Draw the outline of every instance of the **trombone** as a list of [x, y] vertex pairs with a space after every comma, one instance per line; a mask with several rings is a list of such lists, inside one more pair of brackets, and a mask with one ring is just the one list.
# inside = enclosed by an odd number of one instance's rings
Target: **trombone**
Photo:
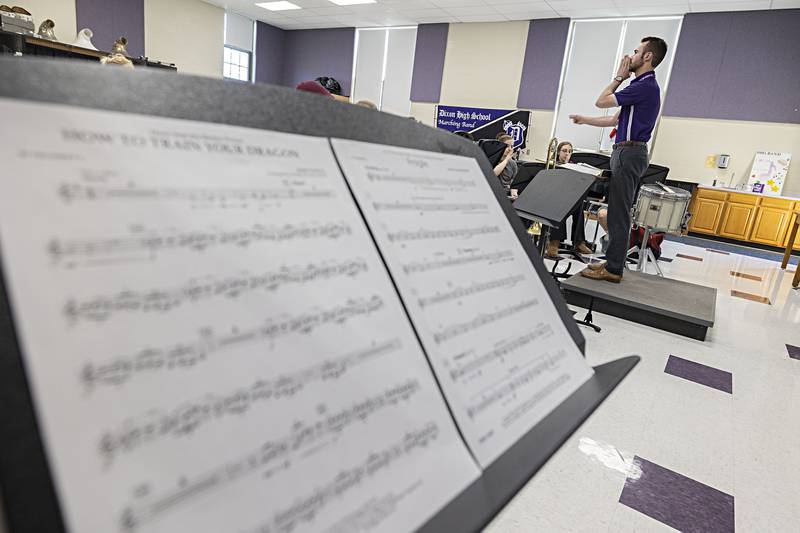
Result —
[[[545, 161], [545, 169], [552, 169], [556, 168], [557, 156], [558, 139], [554, 137], [549, 140]], [[533, 222], [528, 229], [528, 234], [535, 236], [541, 235], [542, 231], [541, 223], [537, 222]]]

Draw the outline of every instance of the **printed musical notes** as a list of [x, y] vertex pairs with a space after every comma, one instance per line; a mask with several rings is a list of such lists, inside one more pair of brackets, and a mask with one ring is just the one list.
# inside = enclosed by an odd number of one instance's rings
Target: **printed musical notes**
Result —
[[461, 430], [481, 466], [487, 466], [592, 375], [552, 304], [549, 296], [474, 159], [335, 139], [333, 144], [336, 155], [380, 247]]
[[474, 318], [462, 323], [456, 323], [449, 325], [442, 330], [433, 334], [433, 338], [437, 343], [441, 343], [468, 332], [472, 332], [477, 329], [500, 320], [510, 317], [538, 305], [538, 300], [533, 299], [506, 307], [492, 313], [480, 313]]
[[491, 291], [495, 289], [510, 289], [525, 279], [523, 275], [516, 275], [508, 278], [500, 278], [485, 282], [474, 282], [468, 286], [462, 286], [447, 290], [445, 292], [437, 291], [433, 295], [419, 297], [417, 301], [420, 308], [454, 300], [458, 300], [473, 294], [479, 294], [486, 291]]
[[387, 238], [391, 241], [396, 241], [400, 242], [417, 240], [450, 238], [467, 239], [473, 236], [480, 235], [491, 234], [500, 232], [499, 226], [481, 226], [483, 227], [436, 230], [421, 229], [414, 231], [408, 231], [404, 230], [395, 232], [388, 233]]
[[268, 226], [257, 224], [243, 228], [197, 230], [199, 231], [173, 231], [161, 233], [154, 231], [142, 231], [125, 236], [87, 240], [66, 240], [52, 239], [47, 246], [47, 250], [54, 263], [73, 265], [80, 262], [93, 263], [138, 256], [153, 259], [158, 253], [188, 250], [195, 252], [201, 252], [217, 246], [246, 247], [259, 244], [287, 242], [297, 239], [336, 239], [350, 235], [352, 230], [348, 224], [338, 221], [325, 224], [317, 223], [289, 224]]
[[206, 203], [211, 202], [226, 203], [224, 202], [278, 200], [298, 200], [310, 198], [328, 198], [333, 196], [333, 191], [325, 190], [294, 188], [273, 189], [267, 188], [195, 188], [187, 187], [183, 188], [155, 187], [144, 188], [135, 186], [119, 187], [100, 185], [86, 185], [78, 183], [64, 183], [58, 189], [58, 194], [65, 203], [74, 203], [84, 201], [185, 201]]
[[[4, 173], [0, 185], [0, 255], [20, 346], [66, 532], [165, 533], [350, 531], [348, 523], [391, 531], [415, 531], [481, 473], [458, 432], [395, 289], [326, 139], [212, 124], [0, 99], [0, 155]], [[496, 235], [493, 225], [479, 222], [460, 224], [450, 237], [466, 244], [480, 235]], [[399, 237], [410, 243], [440, 238], [420, 233]], [[414, 185], [459, 188], [462, 177], [452, 182]], [[480, 254], [469, 249], [452, 257]]]
[[339, 262], [310, 263], [302, 266], [282, 266], [276, 270], [255, 274], [240, 274], [219, 279], [193, 280], [181, 287], [140, 291], [126, 290], [110, 296], [100, 296], [80, 301], [70, 299], [64, 306], [64, 314], [68, 321], [75, 322], [80, 320], [97, 321], [104, 321], [119, 313], [154, 312], [167, 312], [182, 305], [216, 297], [236, 298], [253, 291], [265, 290], [274, 291], [289, 284], [301, 284], [332, 279], [340, 276], [355, 277], [367, 270], [367, 263], [362, 259], [350, 259]]
[[[419, 385], [412, 381], [393, 387], [373, 397], [368, 398], [339, 412], [323, 413], [316, 421], [294, 423], [287, 433], [273, 440], [265, 442], [245, 455], [217, 467], [194, 480], [187, 480], [178, 488], [152, 498], [152, 502], [131, 507], [124, 510], [120, 521], [125, 530], [132, 530], [179, 505], [184, 505], [206, 492], [234, 482], [244, 476], [259, 475], [267, 476], [273, 473], [275, 468], [284, 469], [290, 468], [292, 462], [301, 460], [307, 453], [321, 453], [318, 445], [331, 443], [328, 438], [347, 430], [351, 425], [367, 421], [382, 409], [407, 400], [418, 392]], [[412, 446], [419, 442], [425, 442], [436, 434], [436, 425], [432, 425], [403, 439], [411, 441]]]
[[[161, 348], [147, 347], [132, 355], [113, 358], [102, 363], [86, 363], [79, 376], [88, 390], [103, 385], [121, 385], [135, 378], [158, 372], [190, 369], [215, 355], [278, 339], [293, 334], [311, 334], [317, 328], [332, 324], [343, 325], [354, 317], [367, 315], [383, 308], [384, 302], [380, 297], [376, 296], [371, 299], [348, 300], [345, 304], [329, 308], [271, 320], [248, 329], [235, 328], [228, 333], [214, 335], [213, 330], [203, 329], [196, 340], [184, 341]], [[366, 350], [357, 352], [336, 363], [325, 363], [325, 365], [346, 365], [349, 360], [361, 360], [397, 347], [398, 340], [390, 343], [379, 345]], [[330, 373], [330, 368], [325, 366], [319, 370], [324, 374]]]
[[452, 203], [433, 203], [411, 202], [401, 202], [374, 202], [373, 206], [376, 211], [386, 210], [407, 211], [440, 212], [455, 211], [459, 212], [480, 211], [485, 211], [487, 208], [487, 204], [481, 203], [466, 203], [462, 204]]
[[[513, 259], [513, 254], [507, 250], [478, 254], [470, 252], [453, 256], [446, 257], [439, 259], [417, 261], [402, 265], [402, 269], [406, 274], [426, 272], [432, 270], [436, 270], [473, 263], [486, 263], [490, 264], [505, 260], [509, 260]], [[441, 257], [441, 254], [436, 255]]]

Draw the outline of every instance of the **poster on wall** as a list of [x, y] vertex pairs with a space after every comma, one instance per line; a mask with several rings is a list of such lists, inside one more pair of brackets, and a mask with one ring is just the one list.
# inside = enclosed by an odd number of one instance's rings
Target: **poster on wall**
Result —
[[760, 151], [756, 153], [749, 177], [747, 190], [756, 193], [761, 193], [771, 195], [781, 195], [791, 158], [791, 153], [783, 152], [776, 152]]
[[466, 131], [472, 133], [475, 139], [495, 139], [498, 133], [504, 132], [513, 137], [515, 148], [525, 148], [527, 140], [527, 134], [530, 127], [530, 111], [447, 106], [439, 105], [436, 111], [436, 127], [453, 132], [458, 131]]

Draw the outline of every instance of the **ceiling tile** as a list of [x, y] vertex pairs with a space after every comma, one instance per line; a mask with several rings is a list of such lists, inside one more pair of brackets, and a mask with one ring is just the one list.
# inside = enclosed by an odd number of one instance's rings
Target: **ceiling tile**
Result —
[[690, 0], [691, 12], [698, 12], [732, 11], [749, 10], [765, 10], [770, 8], [771, 1], [768, 0], [737, 2], [723, 2], [715, 3], [695, 2], [694, 0]]
[[596, 8], [574, 9], [564, 9], [558, 8], [554, 5], [553, 7], [558, 14], [564, 17], [575, 18], [575, 19], [603, 17], [617, 17], [621, 16], [621, 12], [619, 8], [615, 7], [604, 8], [594, 9]]
[[665, 15], [681, 15], [690, 12], [690, 7], [688, 2], [673, 3], [671, 2], [667, 4], [630, 6], [620, 6], [619, 9], [621, 12], [622, 16], [642, 16]]
[[460, 22], [495, 22], [508, 21], [508, 19], [502, 15], [498, 14], [491, 15], [490, 13], [485, 15], [466, 15], [458, 17]]
[[497, 12], [489, 6], [453, 6], [445, 9], [446, 12], [461, 18], [461, 16], [470, 16], [493, 15], [497, 15]]

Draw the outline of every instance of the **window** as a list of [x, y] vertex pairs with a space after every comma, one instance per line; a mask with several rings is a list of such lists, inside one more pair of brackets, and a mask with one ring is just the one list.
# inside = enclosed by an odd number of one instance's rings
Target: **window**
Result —
[[223, 76], [227, 79], [231, 79], [246, 82], [250, 81], [251, 52], [243, 51], [229, 46], [225, 46], [224, 51], [224, 65]]
[[375, 103], [379, 110], [407, 117], [411, 111], [410, 92], [416, 41], [416, 27], [379, 28], [359, 29], [356, 38], [352, 101], [367, 100]]
[[255, 25], [253, 20], [236, 13], [226, 12], [224, 18], [224, 49], [223, 78], [245, 82], [250, 82], [254, 80], [254, 62], [253, 57], [255, 33]]

